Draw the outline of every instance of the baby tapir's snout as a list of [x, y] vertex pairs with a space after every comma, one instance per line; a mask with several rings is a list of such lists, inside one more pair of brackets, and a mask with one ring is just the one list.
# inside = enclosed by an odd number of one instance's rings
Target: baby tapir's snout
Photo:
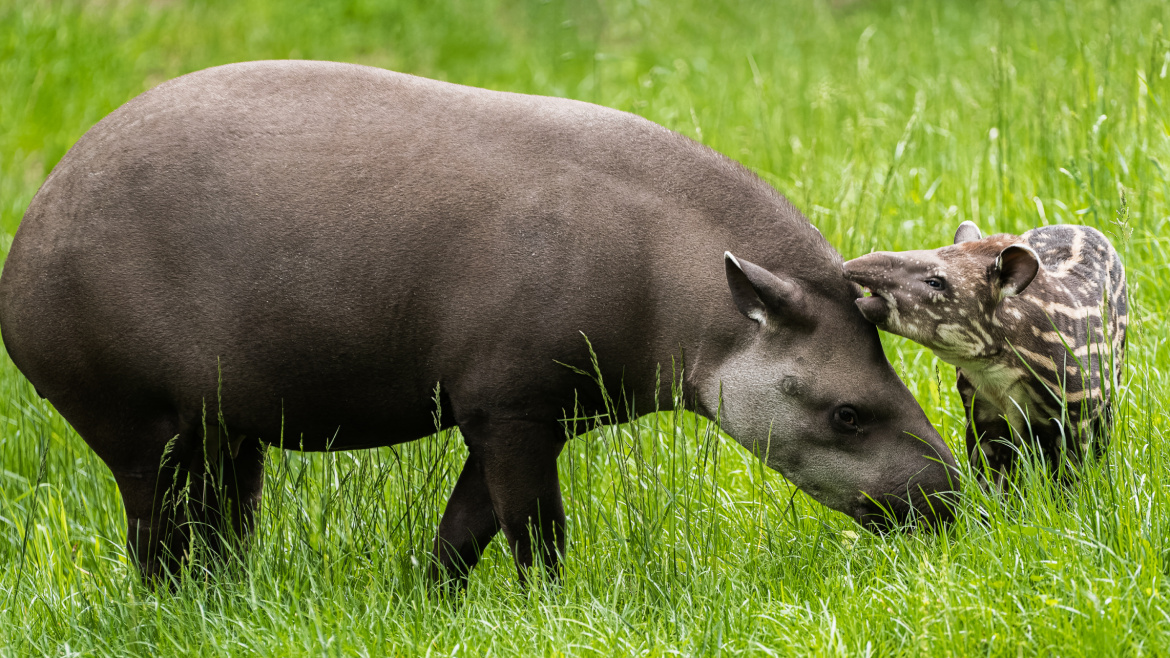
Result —
[[875, 252], [850, 261], [845, 264], [845, 276], [865, 288], [871, 294], [857, 299], [854, 303], [868, 321], [880, 327], [886, 324], [896, 303], [890, 294], [885, 296], [879, 293], [888, 289], [895, 284], [892, 274], [899, 269], [899, 257], [889, 252]]
[[866, 289], [871, 295], [856, 299], [855, 304], [866, 319], [884, 330], [904, 335], [915, 333], [917, 325], [905, 323], [906, 313], [920, 309], [923, 296], [930, 297], [935, 290], [930, 286], [944, 280], [947, 264], [936, 251], [909, 251], [905, 252], [875, 252], [847, 262], [844, 267], [846, 277]]

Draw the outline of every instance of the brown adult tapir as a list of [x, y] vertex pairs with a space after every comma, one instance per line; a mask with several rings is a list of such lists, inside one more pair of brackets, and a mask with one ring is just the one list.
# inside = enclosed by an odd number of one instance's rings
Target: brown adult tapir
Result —
[[[443, 427], [458, 426], [470, 452], [437, 531], [435, 574], [462, 582], [491, 538], [503, 529], [522, 575], [538, 554], [553, 568], [564, 547], [564, 516], [555, 463], [567, 436], [558, 418], [603, 411], [598, 386], [574, 370], [590, 368], [589, 339], [606, 383], [644, 406], [670, 399], [670, 363], [682, 364], [684, 404], [709, 418], [820, 502], [875, 528], [911, 517], [943, 522], [953, 456], [883, 355], [876, 329], [853, 306], [861, 290], [843, 277], [842, 258], [792, 205], [745, 168], [705, 147], [634, 115], [575, 101], [480, 90], [362, 66], [282, 60], [229, 65], [182, 76], [136, 97], [96, 125], [61, 159], [32, 202], [15, 237], [0, 283], [0, 326], [9, 356], [112, 470], [126, 506], [130, 552], [148, 578], [173, 566], [200, 527], [214, 547], [221, 537], [245, 536], [260, 505], [264, 454], [269, 443], [313, 451], [389, 446], [433, 434], [436, 385]], [[224, 483], [190, 488], [188, 509], [168, 504], [176, 482]]]

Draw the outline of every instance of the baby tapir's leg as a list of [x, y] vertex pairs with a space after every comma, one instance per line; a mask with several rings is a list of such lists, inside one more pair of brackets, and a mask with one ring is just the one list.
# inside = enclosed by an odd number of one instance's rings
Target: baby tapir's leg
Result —
[[1097, 459], [1102, 459], [1106, 455], [1112, 429], [1112, 408], [1111, 401], [1105, 403], [1100, 413], [1088, 424], [1091, 434], [1089, 438], [1089, 452]]
[[1076, 483], [1086, 459], [1099, 459], [1105, 456], [1109, 439], [1110, 417], [1111, 409], [1106, 404], [1099, 414], [1091, 418], [1065, 421], [1069, 427], [1068, 432], [1062, 430], [1061, 426], [1056, 424], [1039, 432], [1037, 437], [1047, 466], [1058, 482], [1066, 486]]
[[982, 485], [992, 485], [1001, 490], [1005, 487], [1007, 479], [1014, 471], [1018, 450], [1012, 443], [1010, 426], [995, 407], [977, 396], [975, 388], [960, 371], [958, 375], [957, 384], [966, 415], [966, 446], [971, 468]]

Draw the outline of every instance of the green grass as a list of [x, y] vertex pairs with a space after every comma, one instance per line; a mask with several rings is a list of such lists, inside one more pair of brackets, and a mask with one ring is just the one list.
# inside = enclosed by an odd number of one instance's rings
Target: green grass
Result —
[[[5, 358], [0, 361], [0, 654], [511, 655], [515, 654], [1016, 655], [1170, 655], [1170, 431], [1165, 394], [1170, 380], [1170, 10], [1163, 0], [996, 2], [668, 2], [560, 0], [508, 3], [472, 1], [19, 2], [0, 0], [0, 246], [5, 250], [27, 204], [54, 164], [86, 129], [135, 94], [178, 74], [238, 60], [297, 57], [365, 63], [490, 88], [574, 97], [641, 114], [739, 159], [792, 199], [844, 255], [942, 245], [967, 218], [989, 233], [1059, 222], [1090, 224], [1109, 234], [1126, 262], [1132, 301], [1129, 364], [1109, 461], [1091, 468], [1071, 497], [1058, 496], [1037, 473], [1025, 474], [1021, 493], [1001, 498], [969, 490], [954, 528], [944, 536], [872, 536], [813, 502], [693, 416], [664, 414], [572, 441], [560, 461], [571, 534], [563, 585], [521, 590], [502, 541], [493, 542], [460, 603], [433, 598], [419, 568], [463, 453], [457, 435], [447, 434], [391, 450], [309, 456], [272, 450], [258, 542], [240, 570], [190, 572], [175, 592], [146, 590], [126, 562], [123, 513], [110, 472]], [[962, 415], [952, 370], [915, 345], [885, 335], [888, 353], [935, 424], [955, 448], [962, 445]]]

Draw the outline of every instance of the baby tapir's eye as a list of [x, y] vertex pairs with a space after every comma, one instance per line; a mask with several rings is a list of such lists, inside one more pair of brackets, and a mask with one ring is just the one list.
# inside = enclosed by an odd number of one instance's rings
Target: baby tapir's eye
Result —
[[928, 286], [937, 290], [942, 290], [946, 289], [946, 281], [941, 277], [931, 277], [925, 280], [925, 282]]
[[860, 430], [858, 423], [858, 416], [857, 411], [852, 407], [847, 405], [843, 405], [836, 408], [833, 415], [833, 425], [837, 431], [854, 433]]

